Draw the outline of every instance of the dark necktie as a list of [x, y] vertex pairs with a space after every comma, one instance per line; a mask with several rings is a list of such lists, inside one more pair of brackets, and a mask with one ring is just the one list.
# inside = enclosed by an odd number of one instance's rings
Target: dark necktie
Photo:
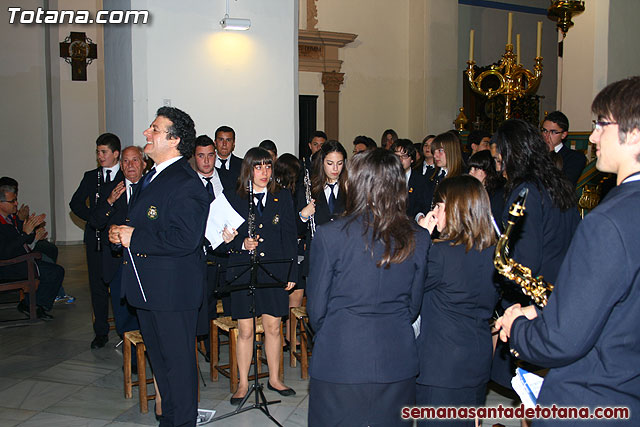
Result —
[[206, 188], [206, 189], [212, 197], [212, 201], [215, 200], [215, 195], [212, 183], [211, 184], [211, 179], [214, 177], [203, 177], [203, 179], [207, 181]]
[[144, 177], [142, 180], [140, 191], [142, 191], [148, 186], [151, 181], [151, 178], [155, 175], [156, 171], [155, 167], [153, 167]]
[[137, 183], [131, 183], [129, 188], [130, 188], [129, 198], [128, 201], [128, 205], [131, 202], [135, 188], [137, 185]]
[[262, 201], [264, 196], [265, 196], [265, 193], [258, 193], [254, 194], [254, 196], [258, 201], [256, 205], [257, 211], [260, 216], [262, 216], [263, 212], [263, 205]]
[[110, 177], [111, 171], [110, 169], [106, 169], [105, 172], [105, 178], [104, 182], [107, 183], [109, 183], [111, 181]]
[[446, 177], [446, 173], [445, 170], [441, 169], [437, 177], [437, 181], [440, 182]]
[[335, 184], [327, 184], [330, 188], [330, 194], [328, 200], [328, 206], [330, 215], [334, 214], [335, 205], [335, 201], [334, 188], [337, 183], [333, 183]]
[[221, 165], [221, 169], [226, 169], [224, 170], [228, 169], [226, 167], [226, 163], [228, 159], [220, 159]]

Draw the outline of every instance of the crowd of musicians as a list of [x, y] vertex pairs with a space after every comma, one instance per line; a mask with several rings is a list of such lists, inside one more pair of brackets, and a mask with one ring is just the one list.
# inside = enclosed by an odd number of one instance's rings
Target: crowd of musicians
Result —
[[[640, 392], [638, 364], [623, 366], [639, 354], [640, 340], [635, 331], [614, 340], [609, 319], [616, 316], [632, 323], [638, 314], [638, 264], [624, 258], [639, 245], [627, 242], [627, 234], [637, 237], [639, 194], [637, 181], [640, 122], [640, 80], [635, 78], [612, 84], [594, 100], [595, 127], [590, 140], [597, 145], [598, 169], [618, 174], [619, 187], [611, 191], [621, 205], [597, 210], [580, 223], [574, 189], [586, 158], [565, 145], [569, 123], [562, 112], [549, 113], [538, 127], [519, 119], [506, 120], [494, 134], [472, 131], [465, 150], [456, 131], [427, 136], [420, 144], [401, 138], [389, 128], [378, 145], [371, 137], [357, 136], [351, 157], [341, 143], [315, 131], [309, 142], [310, 155], [300, 161], [290, 153], [278, 155], [276, 143], [266, 140], [240, 158], [234, 155], [236, 131], [224, 125], [211, 136], [197, 136], [189, 114], [164, 106], [145, 133], [147, 146], [121, 148], [117, 135], [103, 134], [96, 141], [100, 167], [87, 173], [71, 204], [89, 220], [85, 236], [95, 318], [93, 348], [104, 346], [108, 339], [105, 327], [109, 284], [119, 333], [141, 328], [162, 399], [161, 425], [193, 425], [197, 407], [193, 339], [207, 339], [210, 318], [216, 317], [216, 301], [223, 300], [224, 312], [238, 322], [237, 358], [240, 382], [230, 402], [238, 405], [248, 393], [254, 334], [252, 316], [261, 316], [269, 375], [267, 388], [287, 397], [296, 392], [280, 380], [281, 327], [285, 328], [285, 341], [295, 340], [294, 324], [287, 321], [290, 307], [306, 305], [314, 340], [310, 369], [309, 426], [403, 425], [399, 411], [406, 406], [483, 406], [489, 380], [510, 389], [516, 361], [508, 349], [517, 347], [522, 358], [541, 367], [552, 368], [538, 402], [585, 406], [620, 404], [637, 410]], [[495, 245], [509, 215], [508, 209], [523, 188], [527, 188], [526, 213], [511, 235], [509, 256], [557, 286], [546, 309], [536, 311], [517, 285], [498, 276], [493, 264]], [[204, 237], [210, 205], [222, 195], [245, 221], [238, 229], [225, 228], [216, 248]], [[246, 267], [253, 258], [263, 263], [256, 282], [275, 286], [255, 289], [255, 307], [247, 290], [232, 290], [233, 283], [247, 283]], [[599, 247], [621, 257], [623, 273], [598, 273]], [[586, 358], [581, 380], [560, 374]], [[616, 278], [617, 287], [602, 291], [594, 277], [603, 282]], [[580, 313], [578, 319], [563, 317], [584, 308], [600, 314]], [[620, 225], [615, 217], [620, 210], [630, 224]], [[611, 154], [615, 143], [629, 151]], [[474, 424], [474, 420], [446, 420], [451, 423]], [[580, 295], [579, 286], [598, 296]], [[153, 168], [143, 175], [146, 160]], [[608, 339], [614, 348], [600, 348]], [[569, 295], [580, 303], [573, 307]]]

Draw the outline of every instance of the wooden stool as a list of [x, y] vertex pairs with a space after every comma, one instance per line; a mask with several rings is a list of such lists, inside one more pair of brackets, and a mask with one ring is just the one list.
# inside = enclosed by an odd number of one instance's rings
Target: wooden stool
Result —
[[[124, 388], [126, 399], [132, 399], [132, 386], [139, 386], [139, 400], [141, 413], [148, 413], [148, 400], [156, 399], [155, 393], [151, 395], [147, 395], [147, 384], [153, 383], [153, 378], [146, 379], [146, 361], [145, 356], [146, 348], [143, 339], [139, 330], [124, 332], [123, 343]], [[131, 347], [132, 343], [136, 349], [138, 376], [138, 381], [132, 381], [131, 364]]]
[[[146, 348], [140, 330], [126, 331], [123, 336], [123, 362], [124, 378], [125, 398], [128, 399], [132, 398], [132, 386], [139, 386], [139, 391], [140, 413], [148, 413], [148, 400], [152, 400], [156, 398], [156, 394], [147, 395], [147, 384], [153, 384], [153, 378], [146, 379], [146, 360], [145, 356]], [[136, 347], [136, 352], [138, 375], [138, 381], [132, 381], [131, 362], [131, 343]], [[199, 373], [197, 349], [197, 340], [196, 343], [196, 367]], [[197, 399], [200, 403], [200, 396], [199, 379], [198, 382]]]
[[[212, 325], [210, 333], [210, 340], [211, 344], [210, 351], [211, 381], [218, 381], [218, 372], [230, 379], [230, 392], [234, 394], [237, 389], [239, 381], [239, 376], [237, 363], [236, 350], [238, 336], [237, 321], [232, 320], [231, 317], [222, 317], [212, 320]], [[218, 349], [219, 333], [219, 329], [229, 334], [229, 363], [224, 365], [219, 365], [219, 353]], [[259, 343], [261, 340], [261, 335], [265, 333], [262, 324], [262, 319], [258, 317], [256, 325], [255, 338]], [[261, 372], [261, 350], [259, 346], [258, 351], [257, 370], [258, 378], [264, 378], [270, 374]], [[283, 368], [283, 355], [281, 351], [280, 360], [280, 379], [284, 379]], [[280, 328], [281, 344], [283, 341], [283, 335], [282, 328]], [[251, 374], [248, 379], [251, 381], [255, 378]]]
[[[308, 339], [308, 335], [305, 330], [304, 322], [308, 320], [306, 309], [306, 307], [291, 307], [290, 312], [290, 321], [291, 326], [295, 332], [294, 336], [290, 343], [290, 367], [296, 367], [296, 360], [300, 360], [301, 368], [301, 379], [308, 379], [308, 359], [310, 355]], [[300, 350], [297, 349], [297, 340], [300, 336]]]

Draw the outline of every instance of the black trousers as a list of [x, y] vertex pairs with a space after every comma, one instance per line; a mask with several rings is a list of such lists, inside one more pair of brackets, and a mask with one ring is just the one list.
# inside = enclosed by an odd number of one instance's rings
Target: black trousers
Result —
[[162, 408], [163, 416], [160, 425], [170, 427], [195, 426], [197, 415], [197, 375], [195, 347], [197, 310], [181, 311], [151, 311], [138, 308], [137, 312], [141, 331], [145, 344], [152, 369], [157, 382], [162, 400]]
[[117, 332], [121, 337], [125, 332], [140, 329], [139, 323], [137, 317], [135, 308], [134, 308], [128, 304], [125, 298], [121, 298], [121, 272], [122, 266], [120, 266], [109, 284], [111, 291], [111, 300], [116, 329]]
[[[51, 310], [56, 296], [64, 278], [65, 272], [64, 268], [59, 265], [44, 261], [39, 260], [35, 262], [37, 263], [40, 279], [40, 283], [36, 292], [36, 305], [40, 306], [47, 310]], [[25, 294], [25, 303], [29, 304], [29, 294]]]
[[93, 312], [95, 318], [93, 326], [95, 335], [108, 335], [109, 331], [108, 319], [109, 296], [108, 287], [104, 282], [102, 278], [102, 257], [101, 253], [95, 250], [96, 248], [95, 242], [91, 242], [85, 245], [88, 270], [89, 282], [91, 294], [91, 301]]

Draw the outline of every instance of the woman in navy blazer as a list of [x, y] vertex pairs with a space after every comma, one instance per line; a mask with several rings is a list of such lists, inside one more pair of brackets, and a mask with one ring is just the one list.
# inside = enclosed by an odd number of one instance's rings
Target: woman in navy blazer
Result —
[[[299, 210], [298, 219], [298, 231], [300, 235], [304, 235], [305, 244], [304, 259], [301, 265], [302, 269], [302, 276], [307, 277], [309, 273], [309, 261], [312, 236], [309, 222], [312, 216], [316, 227], [333, 220], [344, 213], [346, 196], [345, 188], [347, 173], [346, 163], [347, 159], [347, 152], [339, 141], [331, 140], [324, 143], [320, 149], [313, 156], [313, 166], [310, 178], [311, 203], [306, 201], [306, 188], [302, 186], [296, 190], [297, 205]], [[290, 307], [299, 307], [302, 303], [305, 286], [304, 281], [292, 293], [290, 297]], [[333, 200], [330, 205], [331, 193], [333, 193]], [[329, 205], [333, 206], [332, 211]]]
[[[572, 185], [559, 169], [555, 167], [547, 147], [538, 129], [529, 123], [518, 119], [512, 119], [504, 122], [498, 129], [493, 138], [502, 157], [504, 170], [507, 178], [504, 193], [508, 194], [502, 219], [505, 224], [508, 217], [508, 209], [524, 187], [528, 189], [525, 214], [523, 218], [514, 228], [510, 237], [510, 255], [514, 260], [530, 269], [533, 276], [542, 275], [547, 282], [555, 283], [563, 260], [579, 222], [575, 193]], [[492, 379], [505, 387], [511, 387], [510, 380], [514, 376], [515, 366], [507, 346], [498, 342], [494, 359]], [[507, 307], [515, 303], [529, 305], [530, 301], [514, 283], [504, 283], [501, 307]]]
[[406, 181], [399, 158], [389, 150], [375, 149], [356, 154], [350, 164], [345, 216], [318, 227], [312, 243], [310, 270], [307, 286], [307, 309], [315, 337], [311, 367], [308, 426], [389, 426], [402, 425], [401, 408], [415, 402], [415, 378], [418, 372], [417, 352], [412, 324], [419, 313], [424, 284], [429, 235], [406, 216]]
[[[471, 406], [475, 407], [483, 405], [491, 368], [492, 348], [490, 322], [494, 307], [498, 299], [493, 258], [497, 238], [491, 222], [491, 208], [489, 198], [482, 184], [468, 174], [456, 177], [448, 178], [439, 184], [434, 195], [435, 208], [420, 223], [433, 231], [434, 221], [440, 233], [440, 239], [436, 240], [429, 253], [428, 273], [421, 313], [421, 330], [417, 341], [420, 361], [420, 374], [417, 379], [416, 395], [417, 405], [436, 407]], [[426, 420], [418, 424], [444, 426], [475, 425], [472, 419], [463, 421], [457, 420]]]
[[[228, 284], [247, 284], [250, 280], [246, 265], [250, 262], [250, 250], [255, 250], [257, 258], [261, 261], [291, 259], [291, 263], [278, 263], [266, 264], [265, 268], [279, 280], [288, 282], [287, 287], [262, 288], [256, 290], [256, 316], [262, 316], [262, 321], [265, 332], [265, 350], [269, 371], [268, 388], [284, 396], [295, 395], [294, 390], [285, 386], [279, 379], [279, 363], [282, 346], [280, 335], [281, 318], [288, 314], [288, 291], [294, 287], [297, 274], [297, 251], [295, 213], [292, 197], [288, 189], [277, 190], [272, 175], [272, 157], [267, 150], [256, 147], [249, 150], [243, 160], [237, 192], [227, 194], [230, 205], [247, 220], [249, 212], [248, 194], [245, 186], [250, 179], [253, 183], [254, 201], [256, 210], [255, 223], [255, 238], [248, 237], [248, 226], [246, 221], [237, 229], [238, 235], [229, 245], [231, 249], [227, 271]], [[249, 309], [252, 301], [246, 289], [231, 292], [231, 307], [232, 317], [238, 320], [238, 333], [237, 355], [239, 375], [239, 385], [231, 400], [231, 404], [240, 404], [248, 389], [248, 376], [252, 355], [252, 348], [254, 336], [252, 319], [253, 315]], [[274, 282], [265, 272], [259, 269], [257, 279], [259, 284]]]

